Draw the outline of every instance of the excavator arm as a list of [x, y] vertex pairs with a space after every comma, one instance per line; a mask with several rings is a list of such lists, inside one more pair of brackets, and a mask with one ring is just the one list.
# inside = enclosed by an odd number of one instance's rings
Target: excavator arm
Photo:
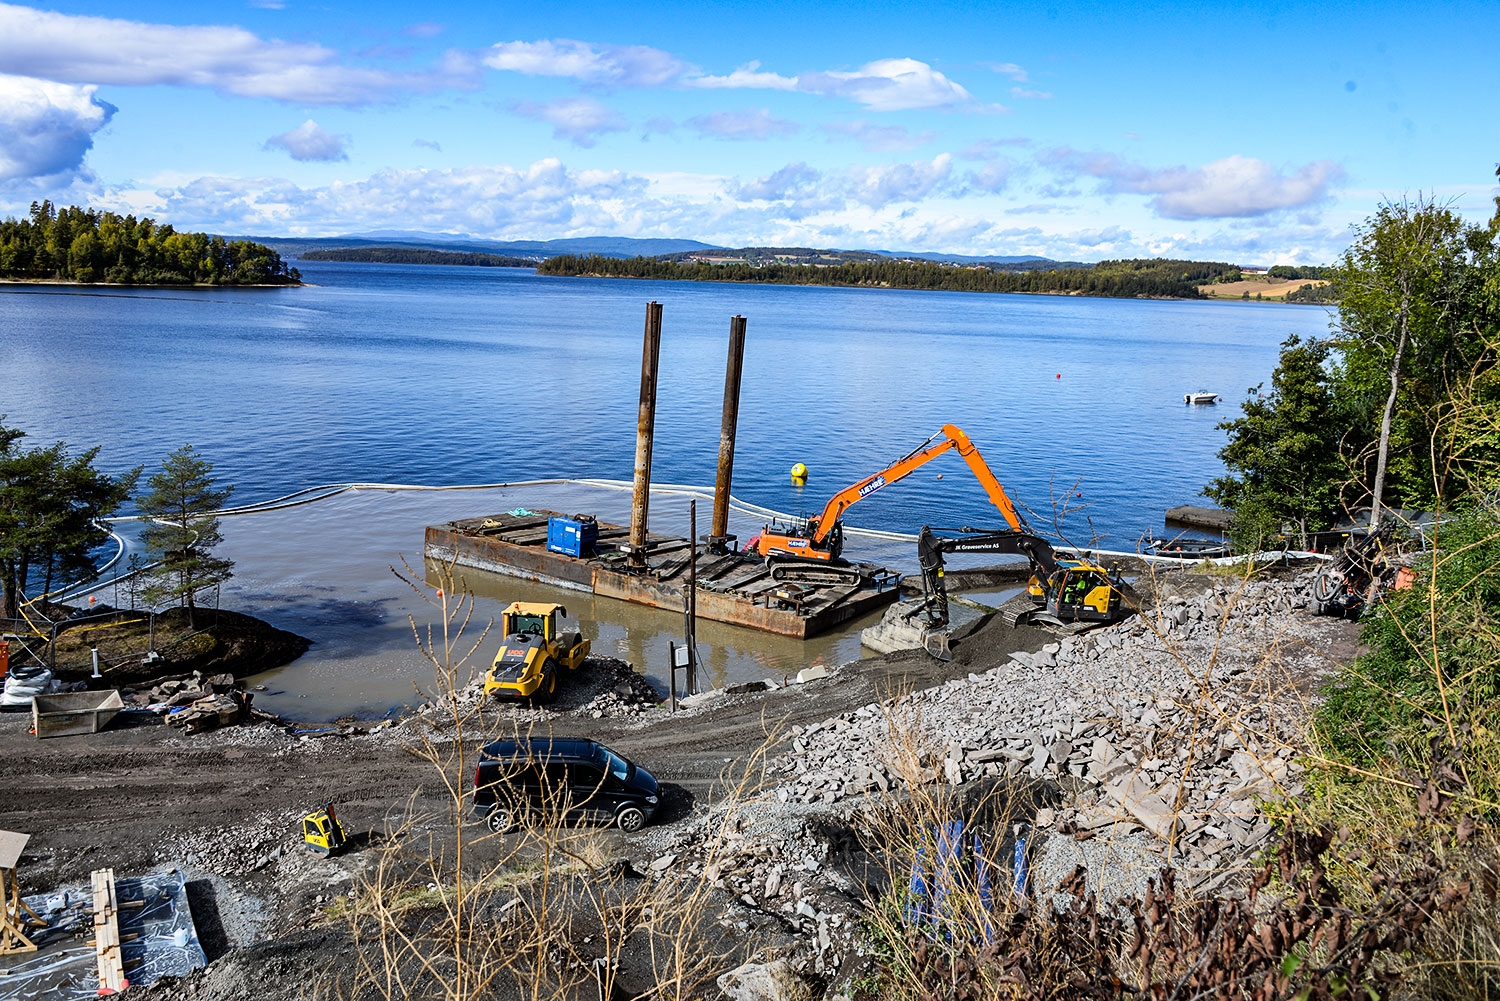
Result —
[[1053, 547], [1044, 539], [1020, 530], [971, 534], [954, 537], [938, 537], [925, 525], [918, 538], [918, 559], [922, 574], [927, 613], [930, 627], [945, 627], [949, 620], [948, 605], [944, 575], [944, 552], [1011, 554], [1027, 556], [1034, 575], [1044, 581], [1052, 577], [1058, 567]]
[[819, 545], [823, 544], [845, 511], [856, 502], [884, 487], [905, 477], [936, 457], [950, 450], [956, 450], [968, 465], [985, 490], [988, 496], [1014, 531], [1024, 531], [1024, 524], [1011, 500], [965, 432], [953, 425], [945, 424], [937, 435], [933, 436], [916, 449], [884, 469], [851, 485], [833, 496], [817, 519], [812, 538]]

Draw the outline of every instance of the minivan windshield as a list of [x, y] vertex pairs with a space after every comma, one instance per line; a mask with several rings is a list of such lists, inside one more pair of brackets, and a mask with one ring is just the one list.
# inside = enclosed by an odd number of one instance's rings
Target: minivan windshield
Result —
[[597, 762], [601, 765], [614, 777], [622, 783], [627, 781], [631, 765], [622, 758], [607, 748], [600, 746], [596, 756]]

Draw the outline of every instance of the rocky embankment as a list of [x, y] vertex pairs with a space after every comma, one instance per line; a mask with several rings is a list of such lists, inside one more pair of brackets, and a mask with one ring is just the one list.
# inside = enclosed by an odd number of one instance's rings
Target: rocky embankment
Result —
[[[1008, 789], [1044, 790], [1016, 804], [1009, 818], [1030, 841], [1033, 885], [1043, 894], [1077, 863], [1087, 867], [1091, 887], [1108, 897], [1137, 892], [1165, 865], [1203, 892], [1235, 892], [1232, 879], [1271, 836], [1265, 805], [1301, 793], [1295, 756], [1317, 681], [1354, 654], [1357, 630], [1354, 624], [1313, 615], [1309, 575], [1280, 581], [1214, 583], [1185, 575], [1159, 584], [1157, 608], [1119, 624], [1060, 639], [1035, 653], [1017, 653], [992, 670], [863, 706], [791, 731], [791, 748], [766, 762], [767, 794], [757, 802], [722, 806], [658, 842], [646, 866], [656, 878], [707, 879], [723, 890], [742, 930], [770, 928], [796, 943], [779, 961], [790, 975], [830, 977], [869, 951], [856, 932], [866, 887], [845, 862], [877, 803], [912, 793], [917, 785], [967, 786], [989, 779]], [[982, 630], [967, 642], [985, 643]]]

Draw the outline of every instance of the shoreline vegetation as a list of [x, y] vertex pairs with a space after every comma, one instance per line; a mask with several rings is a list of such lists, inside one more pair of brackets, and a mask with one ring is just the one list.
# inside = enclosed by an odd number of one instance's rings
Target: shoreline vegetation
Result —
[[567, 277], [597, 277], [952, 291], [1078, 295], [1105, 297], [1206, 299], [1205, 286], [1241, 281], [1241, 269], [1233, 264], [1160, 259], [1110, 260], [1089, 266], [1046, 270], [999, 270], [984, 266], [954, 265], [912, 260], [853, 261], [827, 266], [800, 264], [712, 264], [701, 261], [677, 261], [643, 257], [624, 259], [599, 256], [559, 255], [537, 265], [537, 274]]
[[298, 260], [329, 262], [492, 267], [537, 267], [537, 259], [508, 256], [483, 252], [458, 252], [406, 247], [363, 247], [305, 251], [298, 255]]
[[0, 220], [0, 280], [41, 281], [138, 286], [301, 286], [301, 274], [271, 248], [245, 240], [230, 241], [203, 233], [185, 233], [150, 219], [74, 207], [58, 209], [49, 200], [32, 204], [29, 218]]

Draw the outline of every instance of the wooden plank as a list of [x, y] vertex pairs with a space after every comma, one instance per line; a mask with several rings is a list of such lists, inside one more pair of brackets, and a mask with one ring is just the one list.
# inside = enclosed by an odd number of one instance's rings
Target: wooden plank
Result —
[[113, 868], [92, 871], [91, 875], [94, 909], [94, 939], [100, 984], [98, 994], [104, 995], [117, 993], [126, 989], [130, 982], [125, 978], [118, 921], [118, 906]]
[[861, 589], [862, 584], [857, 582], [849, 584], [822, 590], [806, 603], [805, 608], [811, 614], [816, 614], [833, 607], [857, 592]]

